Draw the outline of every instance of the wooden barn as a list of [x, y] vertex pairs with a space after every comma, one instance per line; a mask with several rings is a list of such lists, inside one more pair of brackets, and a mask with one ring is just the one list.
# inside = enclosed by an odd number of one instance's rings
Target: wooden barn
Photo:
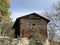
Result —
[[17, 18], [13, 26], [13, 29], [15, 29], [15, 38], [20, 37], [28, 37], [33, 36], [31, 34], [34, 29], [32, 28], [35, 26], [37, 26], [40, 33], [41, 34], [46, 37], [47, 37], [47, 25], [50, 20], [49, 20], [44, 17], [43, 17], [36, 13], [30, 13], [32, 14], [25, 15], [21, 17]]

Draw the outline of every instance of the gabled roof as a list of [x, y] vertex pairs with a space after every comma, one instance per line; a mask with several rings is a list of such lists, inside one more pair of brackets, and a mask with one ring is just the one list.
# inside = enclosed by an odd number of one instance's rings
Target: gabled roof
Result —
[[17, 24], [21, 18], [23, 18], [30, 15], [36, 15], [40, 17], [46, 21], [47, 21], [47, 24], [50, 20], [36, 13], [31, 13], [26, 15], [25, 15], [18, 18], [16, 20], [14, 24], [13, 29], [15, 28], [15, 24], [16, 26]]
[[50, 20], [36, 13], [32, 13], [25, 15], [18, 18], [23, 18], [30, 15], [39, 15], [37, 16], [41, 17], [48, 22], [50, 21]]

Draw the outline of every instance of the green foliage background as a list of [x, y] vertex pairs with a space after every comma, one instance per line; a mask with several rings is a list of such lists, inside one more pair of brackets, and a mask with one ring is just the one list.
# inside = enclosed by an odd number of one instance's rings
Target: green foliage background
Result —
[[11, 13], [10, 11], [9, 13], [10, 4], [10, 0], [0, 0], [0, 27], [1, 33], [0, 31], [1, 34], [0, 35], [5, 36], [6, 36], [12, 37], [13, 33], [12, 35], [13, 32], [12, 27], [13, 23], [11, 17], [10, 19]]

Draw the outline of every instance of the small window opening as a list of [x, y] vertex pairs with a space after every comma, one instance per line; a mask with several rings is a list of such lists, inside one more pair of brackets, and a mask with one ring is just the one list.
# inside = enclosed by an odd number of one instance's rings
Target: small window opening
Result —
[[35, 24], [32, 24], [32, 31], [33, 31]]
[[35, 24], [32, 25], [35, 26]]

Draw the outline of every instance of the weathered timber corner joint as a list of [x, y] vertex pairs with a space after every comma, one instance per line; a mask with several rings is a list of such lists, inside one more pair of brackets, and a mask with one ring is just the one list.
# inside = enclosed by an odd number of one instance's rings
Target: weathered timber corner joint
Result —
[[32, 28], [35, 26], [37, 26], [38, 29], [40, 34], [44, 36], [45, 37], [47, 37], [47, 25], [50, 20], [48, 20], [48, 19], [44, 17], [39, 15], [40, 14], [34, 13], [29, 14], [18, 18], [17, 18], [14, 24], [12, 29], [15, 29], [15, 38], [20, 37], [31, 37], [33, 35], [31, 34], [34, 29]]

